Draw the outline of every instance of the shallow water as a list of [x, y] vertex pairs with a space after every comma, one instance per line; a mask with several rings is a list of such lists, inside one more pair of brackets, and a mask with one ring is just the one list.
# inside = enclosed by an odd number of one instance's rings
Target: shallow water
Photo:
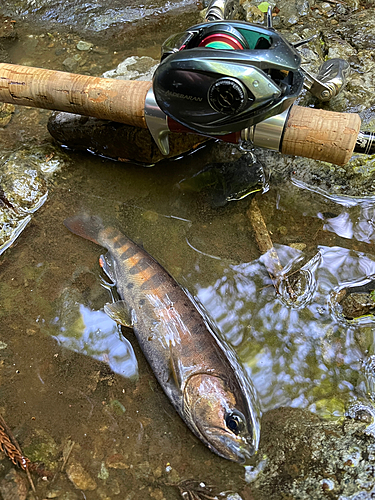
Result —
[[[52, 493], [69, 498], [132, 498], [178, 499], [177, 482], [192, 479], [214, 485], [217, 491], [238, 492], [244, 499], [252, 497], [243, 468], [212, 455], [188, 430], [159, 388], [130, 331], [121, 331], [101, 310], [110, 297], [108, 287], [103, 286], [98, 260], [103, 249], [68, 232], [63, 225], [64, 218], [83, 212], [95, 213], [145, 247], [184, 287], [197, 296], [238, 354], [253, 379], [264, 411], [283, 406], [307, 408], [325, 418], [341, 418], [347, 402], [367, 392], [360, 361], [366, 353], [374, 354], [373, 320], [365, 317], [359, 324], [343, 319], [332, 304], [333, 294], [344, 284], [360, 282], [375, 273], [375, 254], [373, 250], [373, 200], [343, 202], [303, 188], [290, 178], [271, 180], [269, 192], [255, 195], [283, 265], [295, 270], [305, 265], [311, 279], [305, 302], [293, 307], [277, 295], [256, 244], [248, 215], [251, 197], [213, 209], [208, 193], [183, 190], [180, 182], [205, 168], [213, 154], [210, 146], [188, 157], [148, 168], [70, 152], [71, 162], [51, 180], [50, 196], [15, 244], [1, 256], [0, 308], [0, 343], [1, 411], [31, 460], [43, 459], [46, 469], [58, 473], [52, 484], [38, 480], [39, 498]], [[48, 111], [20, 110], [1, 137], [2, 147], [10, 150], [26, 144], [49, 141], [45, 127]], [[61, 69], [62, 58], [56, 49], [66, 41], [56, 36], [50, 48], [43, 38], [38, 38], [39, 52], [27, 47], [27, 34], [22, 33], [12, 52], [13, 61]], [[99, 55], [94, 69], [99, 73], [115, 66], [126, 53], [112, 54]], [[75, 443], [64, 467], [62, 458], [70, 441]]]

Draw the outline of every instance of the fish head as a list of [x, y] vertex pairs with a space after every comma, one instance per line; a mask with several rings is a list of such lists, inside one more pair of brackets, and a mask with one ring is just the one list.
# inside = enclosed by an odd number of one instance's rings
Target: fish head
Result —
[[186, 384], [184, 392], [184, 412], [194, 432], [210, 449], [220, 456], [232, 461], [244, 464], [256, 453], [259, 439], [259, 424], [256, 413], [246, 399], [246, 395], [242, 391], [233, 390], [227, 380], [220, 377], [204, 373], [191, 375]]

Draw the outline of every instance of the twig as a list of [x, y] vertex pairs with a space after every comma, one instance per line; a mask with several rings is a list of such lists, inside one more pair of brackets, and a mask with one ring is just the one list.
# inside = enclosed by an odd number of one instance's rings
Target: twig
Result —
[[30, 461], [27, 457], [24, 456], [20, 447], [16, 439], [10, 429], [7, 425], [1, 414], [0, 417], [0, 447], [1, 451], [5, 452], [14, 464], [20, 466], [26, 473], [32, 490], [36, 495], [36, 490], [29, 471]]
[[64, 469], [68, 461], [72, 451], [75, 444], [75, 443], [76, 442], [72, 441], [69, 446], [69, 448], [67, 452], [63, 458], [63, 464], [62, 464], [60, 472], [62, 472]]
[[0, 203], [1, 203], [9, 209], [13, 210], [15, 213], [19, 213], [18, 211], [8, 199], [5, 194], [3, 190], [0, 185]]
[[253, 198], [250, 207], [246, 213], [250, 220], [260, 252], [265, 256], [264, 263], [277, 291], [279, 290], [281, 282], [285, 282], [286, 288], [289, 295], [292, 300], [296, 300], [296, 295], [292, 287], [289, 282], [288, 277], [284, 274], [283, 269], [276, 250], [274, 247], [269, 233], [263, 217], [255, 198]]

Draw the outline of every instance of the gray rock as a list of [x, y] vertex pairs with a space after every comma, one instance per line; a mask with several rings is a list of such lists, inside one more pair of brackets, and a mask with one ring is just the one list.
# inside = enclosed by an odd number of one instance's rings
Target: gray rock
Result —
[[7, 475], [1, 480], [0, 485], [0, 489], [1, 495], [3, 500], [25, 500], [27, 495], [28, 490], [28, 486], [26, 481], [26, 477], [19, 472], [12, 468]]
[[184, 13], [190, 15], [197, 15], [197, 5], [191, 0], [184, 0], [180, 2], [166, 2], [162, 0], [157, 0], [156, 2], [133, 0], [126, 2], [122, 0], [112, 0], [108, 2], [94, 2], [88, 3], [82, 0], [71, 2], [62, 2], [54, 0], [3, 0], [2, 5], [2, 14], [10, 16], [15, 20], [26, 18], [35, 27], [49, 30], [58, 29], [62, 26], [69, 26], [77, 32], [84, 31], [89, 32], [95, 37], [109, 37], [122, 32], [133, 25], [148, 27], [158, 22], [165, 13], [177, 15]]
[[372, 498], [374, 479], [373, 473], [375, 465], [375, 439], [364, 432], [367, 424], [348, 419], [343, 424], [339, 422], [322, 421], [316, 416], [305, 410], [289, 408], [280, 408], [269, 412], [264, 417], [262, 423], [262, 434], [259, 454], [261, 465], [249, 488], [255, 500], [267, 498], [270, 500], [284, 498], [303, 500], [317, 500], [329, 498], [351, 499], [360, 498], [364, 500]]
[[95, 490], [97, 486], [95, 481], [90, 475], [83, 467], [80, 463], [78, 463], [71, 461], [67, 467], [66, 471], [69, 478], [72, 482], [76, 488], [86, 491], [86, 490], [91, 491]]
[[64, 69], [69, 72], [74, 72], [78, 65], [78, 61], [72, 57], [67, 57], [63, 62]]
[[89, 42], [81, 41], [79, 41], [76, 47], [78, 50], [82, 51], [86, 51], [90, 50], [93, 46], [93, 44]]

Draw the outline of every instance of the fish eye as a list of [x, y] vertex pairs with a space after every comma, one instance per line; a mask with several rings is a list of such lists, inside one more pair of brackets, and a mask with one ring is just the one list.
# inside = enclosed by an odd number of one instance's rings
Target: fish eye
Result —
[[225, 420], [227, 428], [232, 432], [237, 435], [241, 433], [244, 430], [245, 426], [245, 419], [241, 412], [235, 411], [231, 411], [233, 412], [228, 412], [225, 417]]

